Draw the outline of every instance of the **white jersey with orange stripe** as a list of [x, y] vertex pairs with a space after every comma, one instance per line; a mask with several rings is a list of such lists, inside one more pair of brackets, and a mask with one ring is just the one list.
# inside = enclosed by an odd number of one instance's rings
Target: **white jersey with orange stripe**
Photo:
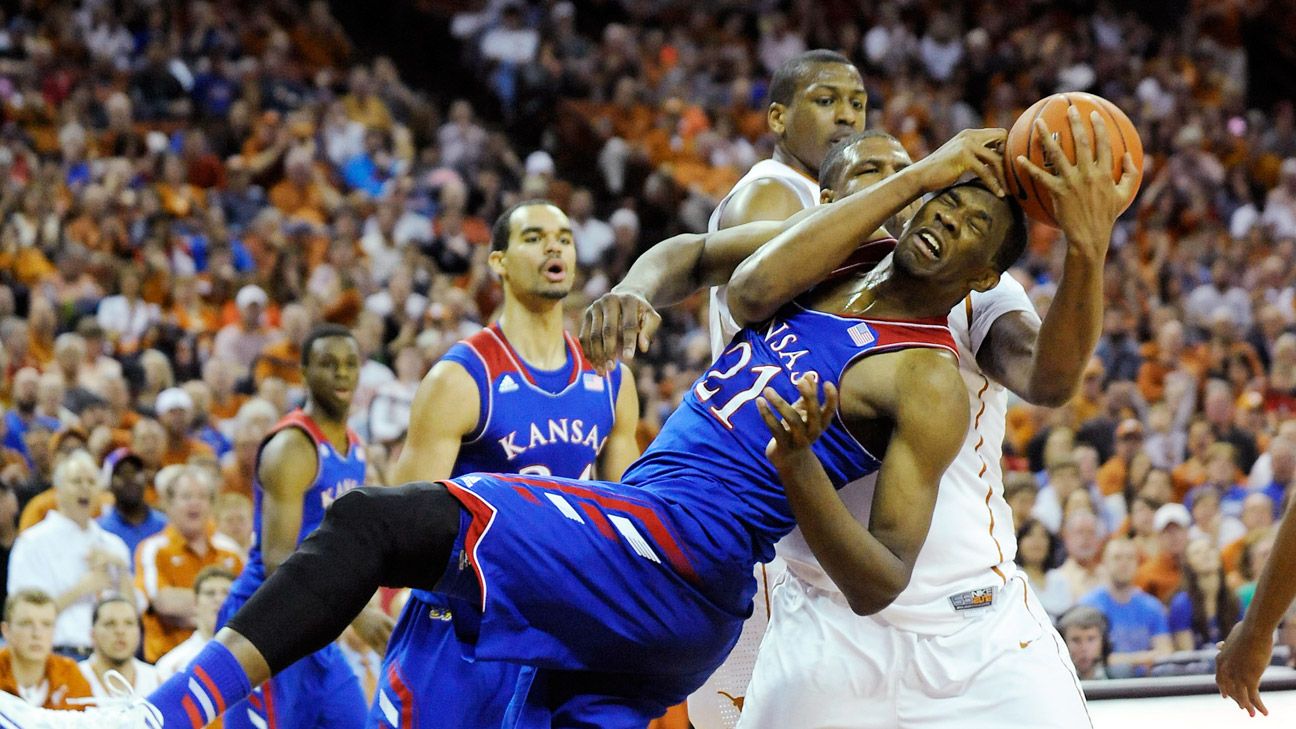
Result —
[[[820, 203], [820, 189], [817, 182], [782, 162], [772, 159], [766, 159], [755, 164], [734, 186], [713, 211], [708, 222], [708, 232], [716, 232], [727, 204], [739, 190], [756, 181], [764, 179], [776, 179], [783, 182], [796, 193], [804, 208], [812, 207]], [[713, 358], [717, 358], [740, 328], [730, 314], [725, 296], [726, 286], [721, 286], [710, 289], [709, 330]]]
[[[909, 586], [894, 603], [877, 616], [900, 629], [946, 636], [963, 627], [979, 606], [987, 605], [1015, 573], [1016, 542], [1010, 506], [1004, 501], [1001, 466], [1002, 442], [1006, 427], [1007, 390], [980, 370], [975, 356], [997, 318], [1018, 310], [1034, 318], [1036, 313], [1021, 284], [1006, 274], [993, 290], [972, 294], [949, 313], [948, 322], [959, 350], [961, 373], [968, 388], [971, 424], [962, 448], [942, 479], [929, 534], [916, 562]], [[779, 542], [777, 551], [798, 578], [825, 591], [837, 589], [820, 567], [798, 529]], [[869, 476], [838, 491], [850, 510], [863, 523], [867, 524], [876, 477]]]

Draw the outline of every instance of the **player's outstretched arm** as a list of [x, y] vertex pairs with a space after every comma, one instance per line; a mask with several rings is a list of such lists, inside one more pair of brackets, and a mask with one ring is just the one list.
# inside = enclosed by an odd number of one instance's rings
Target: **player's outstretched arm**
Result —
[[1007, 134], [1003, 129], [964, 130], [926, 158], [852, 196], [823, 207], [780, 234], [737, 266], [729, 285], [728, 302], [735, 321], [744, 326], [766, 320], [781, 307], [822, 280], [844, 262], [857, 247], [895, 215], [924, 194], [945, 188], [969, 172], [979, 177], [998, 195], [1004, 195], [1002, 150]]
[[395, 485], [419, 481], [435, 481], [450, 478], [463, 437], [476, 428], [480, 414], [480, 395], [476, 383], [462, 366], [453, 361], [442, 361], [435, 364], [420, 384], [411, 407], [409, 426], [405, 443], [391, 476]]
[[739, 264], [776, 235], [820, 208], [807, 208], [784, 220], [758, 220], [707, 234], [681, 234], [656, 244], [636, 260], [622, 281], [592, 303], [585, 311], [579, 337], [587, 357], [600, 371], [608, 372], [617, 359], [630, 360], [636, 352], [648, 349], [661, 320], [655, 309], [673, 305], [707, 287], [726, 284]]
[[[966, 391], [954, 367], [933, 352], [917, 351], [888, 355], [898, 372], [895, 386], [910, 394], [902, 398], [886, 396], [899, 406], [894, 412], [895, 429], [882, 466], [868, 529], [852, 516], [836, 492], [810, 446], [827, 425], [837, 407], [835, 390], [826, 385], [824, 403], [819, 403], [814, 380], [804, 379], [798, 386], [802, 397], [791, 407], [771, 389], [757, 403], [774, 437], [766, 451], [783, 481], [790, 504], [810, 548], [858, 615], [874, 614], [889, 605], [905, 589], [929, 527], [940, 477], [959, 449], [966, 429], [968, 414]], [[845, 382], [843, 400], [861, 401], [857, 383]]]
[[1273, 635], [1283, 615], [1296, 598], [1296, 570], [1291, 569], [1296, 560], [1296, 518], [1288, 508], [1280, 525], [1270, 557], [1264, 566], [1253, 598], [1242, 621], [1235, 626], [1221, 646], [1217, 660], [1216, 681], [1222, 695], [1232, 699], [1252, 716], [1258, 711], [1268, 714], [1259, 694], [1260, 677], [1269, 662], [1273, 647]]
[[1036, 125], [1053, 171], [1043, 170], [1019, 155], [1018, 160], [1039, 185], [1048, 190], [1058, 222], [1067, 239], [1066, 258], [1057, 291], [1042, 325], [1020, 313], [1007, 314], [996, 321], [978, 355], [978, 362], [989, 375], [1024, 399], [1038, 405], [1056, 407], [1068, 401], [1078, 389], [1083, 370], [1101, 334], [1103, 311], [1103, 268], [1113, 227], [1126, 201], [1133, 195], [1137, 176], [1131, 156], [1122, 159], [1123, 173], [1119, 182], [1112, 182], [1112, 152], [1106, 126], [1096, 111], [1091, 116], [1094, 132], [1092, 140], [1075, 107], [1070, 107], [1068, 115], [1076, 145], [1076, 162], [1071, 164], [1041, 120]]
[[264, 445], [258, 459], [258, 480], [263, 490], [261, 534], [257, 535], [267, 578], [295, 551], [301, 534], [303, 513], [303, 496], [315, 480], [318, 467], [318, 455], [311, 439], [299, 428], [285, 428], [274, 435]]

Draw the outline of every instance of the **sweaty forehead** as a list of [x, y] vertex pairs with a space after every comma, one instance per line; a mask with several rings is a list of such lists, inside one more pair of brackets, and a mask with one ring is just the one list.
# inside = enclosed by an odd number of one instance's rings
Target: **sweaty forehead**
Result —
[[875, 160], [908, 164], [912, 160], [904, 148], [897, 140], [886, 137], [869, 137], [853, 145], [849, 153], [852, 162]]
[[341, 336], [326, 336], [315, 340], [311, 345], [311, 359], [324, 356], [332, 356], [336, 358], [344, 357], [354, 352], [358, 354], [358, 347], [352, 338]]

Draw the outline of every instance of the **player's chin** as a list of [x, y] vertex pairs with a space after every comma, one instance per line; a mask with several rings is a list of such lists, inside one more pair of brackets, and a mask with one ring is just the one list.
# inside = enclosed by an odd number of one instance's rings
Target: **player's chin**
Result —
[[568, 284], [561, 284], [543, 288], [539, 293], [542, 298], [556, 301], [565, 299], [569, 294], [572, 287]]

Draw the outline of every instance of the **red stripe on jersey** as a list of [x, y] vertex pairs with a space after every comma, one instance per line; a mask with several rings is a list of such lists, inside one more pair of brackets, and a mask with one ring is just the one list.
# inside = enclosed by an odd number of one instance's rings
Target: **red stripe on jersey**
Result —
[[596, 507], [591, 503], [587, 501], [579, 501], [578, 503], [603, 536], [611, 540], [616, 540], [617, 536], [615, 531], [611, 524], [604, 514]]
[[471, 516], [469, 528], [464, 540], [464, 549], [470, 556], [469, 562], [472, 566], [478, 579], [481, 595], [481, 610], [486, 611], [487, 585], [484, 574], [476, 557], [478, 544], [488, 531], [494, 520], [497, 510], [479, 495], [451, 481], [440, 481]]
[[524, 498], [536, 505], [542, 505], [538, 498], [528, 489], [521, 486], [515, 486], [515, 491]]
[[534, 383], [529, 374], [514, 355], [497, 324], [492, 325], [477, 332], [461, 341], [478, 355], [485, 365], [488, 384], [493, 384], [497, 378], [507, 373], [518, 373], [529, 382]]
[[569, 385], [575, 382], [582, 372], [593, 370], [594, 366], [586, 357], [578, 341], [568, 333], [564, 331], [564, 336], [568, 344], [568, 346], [574, 365], [569, 383]]
[[330, 442], [319, 425], [302, 410], [298, 409], [287, 414], [274, 425], [266, 436], [266, 440], [278, 432], [290, 427], [295, 427], [305, 431], [317, 447], [321, 443], [326, 443]]
[[893, 237], [886, 237], [865, 242], [855, 249], [843, 264], [834, 270], [825, 278], [825, 282], [834, 281], [853, 273], [857, 273], [871, 270], [895, 249], [896, 241]]
[[600, 491], [568, 484], [529, 478], [524, 476], [496, 474], [492, 477], [507, 481], [519, 481], [543, 489], [560, 491], [575, 496], [588, 499], [606, 508], [624, 512], [638, 518], [664, 552], [676, 572], [695, 584], [699, 583], [699, 578], [680, 546], [654, 511], [643, 504], [609, 495]]
[[414, 698], [412, 692], [397, 670], [396, 666], [392, 665], [387, 676], [401, 704], [400, 729], [414, 729]]

